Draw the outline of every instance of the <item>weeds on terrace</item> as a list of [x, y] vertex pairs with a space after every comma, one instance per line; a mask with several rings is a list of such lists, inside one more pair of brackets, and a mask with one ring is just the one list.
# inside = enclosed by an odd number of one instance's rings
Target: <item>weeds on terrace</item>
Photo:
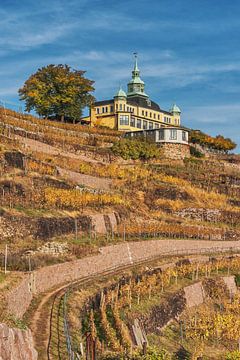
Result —
[[[194, 206], [198, 207], [217, 208], [223, 209], [230, 208], [227, 202], [227, 196], [223, 194], [219, 194], [212, 191], [208, 191], [198, 188], [187, 181], [177, 177], [169, 176], [162, 174], [156, 174], [154, 178], [168, 184], [172, 184], [175, 185], [188, 193], [193, 200]], [[192, 201], [188, 201], [188, 205], [189, 207]], [[178, 207], [182, 205], [179, 204], [175, 206]]]
[[120, 132], [106, 128], [102, 127], [91, 127], [84, 125], [76, 124], [62, 123], [57, 121], [45, 119], [40, 119], [31, 115], [19, 113], [11, 110], [9, 109], [4, 109], [0, 107], [0, 116], [3, 117], [12, 117], [16, 119], [16, 121], [24, 120], [30, 124], [34, 124], [40, 126], [42, 125], [46, 127], [47, 126], [52, 127], [57, 129], [70, 130], [78, 132], [85, 132], [95, 134], [111, 136], [117, 137], [120, 136]]
[[53, 206], [62, 209], [67, 209], [78, 210], [87, 206], [94, 206], [99, 207], [107, 205], [118, 205], [124, 203], [123, 199], [118, 195], [106, 194], [95, 194], [84, 192], [80, 192], [79, 190], [71, 189], [69, 190], [53, 188], [46, 188], [44, 192], [45, 197], [45, 201], [49, 206]]

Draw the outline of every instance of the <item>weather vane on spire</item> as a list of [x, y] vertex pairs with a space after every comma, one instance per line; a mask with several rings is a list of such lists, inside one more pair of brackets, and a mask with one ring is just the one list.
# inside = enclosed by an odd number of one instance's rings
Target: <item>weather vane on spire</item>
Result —
[[134, 67], [134, 71], [139, 71], [138, 68], [138, 63], [137, 65], [138, 60], [137, 62], [138, 58], [137, 57], [138, 53], [136, 52], [133, 53], [133, 54], [135, 58]]

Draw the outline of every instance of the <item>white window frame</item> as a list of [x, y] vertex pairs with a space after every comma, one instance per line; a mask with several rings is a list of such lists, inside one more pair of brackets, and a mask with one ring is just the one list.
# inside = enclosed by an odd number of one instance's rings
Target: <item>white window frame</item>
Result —
[[142, 129], [142, 120], [141, 119], [137, 119], [136, 126], [138, 129]]
[[143, 124], [142, 127], [143, 125], [143, 130], [147, 130], [148, 128], [148, 122], [145, 120], [143, 120]]
[[177, 130], [175, 129], [170, 129], [170, 134], [169, 139], [172, 140], [177, 140]]
[[119, 121], [120, 125], [129, 125], [129, 115], [120, 115], [119, 117]]
[[165, 133], [164, 129], [160, 129], [158, 132], [159, 136], [159, 141], [165, 140]]

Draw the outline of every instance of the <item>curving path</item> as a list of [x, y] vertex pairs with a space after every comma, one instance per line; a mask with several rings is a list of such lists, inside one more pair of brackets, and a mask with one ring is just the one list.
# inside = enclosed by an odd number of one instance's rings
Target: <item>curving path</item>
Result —
[[[185, 255], [204, 254], [228, 252], [236, 252], [240, 251], [240, 241], [206, 241], [184, 240], [152, 240], [146, 241], [123, 243], [106, 247], [99, 249], [99, 254], [71, 262], [50, 266], [34, 271], [31, 275], [34, 279], [34, 290], [29, 294], [29, 298], [22, 309], [18, 299], [22, 296], [23, 290], [20, 285], [20, 291], [13, 291], [12, 294], [9, 311], [20, 316], [26, 311], [30, 304], [34, 294], [39, 295], [45, 293], [38, 305], [34, 310], [30, 323], [30, 327], [33, 332], [33, 336], [37, 349], [46, 348], [49, 336], [50, 328], [50, 318], [52, 305], [56, 295], [60, 289], [67, 287], [74, 282], [79, 282], [98, 275], [105, 272], [118, 272], [120, 268], [125, 268], [166, 256], [177, 255]], [[29, 277], [26, 284], [29, 288]], [[26, 297], [26, 288], [24, 293]]]
[[103, 161], [94, 159], [82, 154], [77, 154], [63, 150], [54, 146], [47, 144], [38, 140], [31, 139], [18, 135], [14, 134], [14, 138], [16, 139], [25, 145], [25, 147], [32, 151], [38, 152], [42, 152], [46, 154], [55, 155], [60, 155], [62, 156], [85, 161], [91, 163], [98, 163], [105, 164]]
[[[23, 143], [26, 148], [32, 151], [38, 152], [42, 152], [46, 154], [55, 155], [60, 155], [66, 157], [74, 159], [82, 160], [93, 164], [93, 163], [97, 164], [98, 163], [105, 164], [102, 161], [93, 159], [88, 156], [81, 154], [76, 154], [69, 152], [64, 151], [57, 148], [51, 145], [41, 142], [37, 140], [25, 138], [18, 135], [14, 135], [16, 139]], [[111, 178], [102, 178], [85, 174], [80, 173], [59, 167], [57, 165], [57, 169], [59, 172], [60, 176], [66, 179], [75, 183], [82, 184], [89, 187], [96, 189], [105, 190], [110, 190], [111, 186], [113, 182]]]

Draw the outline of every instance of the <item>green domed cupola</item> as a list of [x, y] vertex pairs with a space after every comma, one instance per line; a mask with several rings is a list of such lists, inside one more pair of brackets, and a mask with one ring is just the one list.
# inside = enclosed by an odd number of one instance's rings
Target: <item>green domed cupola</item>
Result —
[[181, 111], [179, 107], [174, 103], [169, 111], [171, 113], [175, 115], [176, 113], [176, 115], [180, 115], [181, 113]]
[[125, 92], [121, 87], [122, 86], [120, 86], [118, 91], [114, 97], [115, 98], [121, 98], [119, 99], [123, 98], [126, 99], [127, 97], [126, 93]]
[[134, 69], [132, 72], [132, 79], [128, 84], [128, 91], [127, 96], [133, 96], [140, 95], [144, 97], [148, 97], [148, 96], [144, 91], [145, 85], [144, 81], [141, 80], [140, 76], [140, 72], [138, 67], [137, 58], [137, 53], [134, 53], [135, 59]]

